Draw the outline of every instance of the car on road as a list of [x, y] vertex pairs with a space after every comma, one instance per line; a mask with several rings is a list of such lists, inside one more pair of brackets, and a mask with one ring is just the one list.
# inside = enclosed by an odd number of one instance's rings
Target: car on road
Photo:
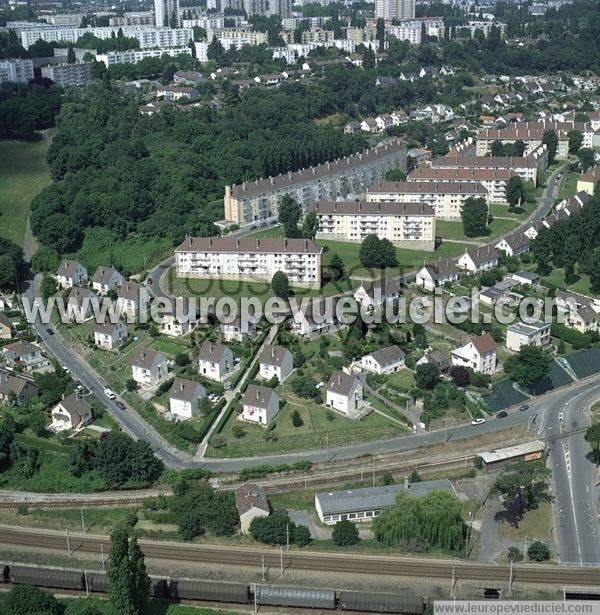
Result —
[[471, 425], [476, 426], [480, 425], [486, 422], [485, 419], [481, 418], [476, 418], [471, 421]]
[[564, 422], [565, 418], [564, 412], [561, 411], [558, 416], [558, 418], [560, 422]]
[[105, 389], [104, 387], [104, 393], [105, 395], [108, 399], [112, 400], [116, 399], [116, 395], [110, 388], [106, 387]]
[[498, 412], [496, 416], [499, 419], [504, 418], [508, 416], [508, 413], [505, 411], [500, 411], [502, 412]]
[[148, 277], [146, 281], [147, 286], [148, 285], [152, 285], [152, 277]]
[[54, 333], [53, 329], [49, 328], [47, 328], [46, 331], [49, 336], [55, 335], [54, 334]]
[[121, 401], [116, 401], [116, 405], [122, 410], [126, 410], [126, 405]]
[[531, 407], [527, 404], [524, 404], [519, 407], [519, 411], [522, 412], [527, 410]]

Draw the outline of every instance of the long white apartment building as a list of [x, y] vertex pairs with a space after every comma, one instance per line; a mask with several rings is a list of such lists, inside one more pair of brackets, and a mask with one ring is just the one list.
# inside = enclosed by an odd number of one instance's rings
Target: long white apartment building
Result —
[[211, 237], [188, 237], [174, 250], [177, 277], [212, 278], [258, 280], [270, 282], [276, 272], [283, 271], [293, 285], [315, 288], [319, 288], [321, 284], [321, 260], [322, 248], [310, 240], [302, 239]]
[[7, 60], [0, 60], [0, 83], [6, 82], [27, 83], [34, 78], [34, 74], [33, 63], [31, 59], [9, 59]]
[[367, 202], [380, 202], [391, 201], [403, 203], [423, 203], [431, 206], [435, 213], [436, 217], [451, 220], [459, 219], [461, 215], [462, 205], [467, 198], [474, 197], [483, 197], [489, 204], [489, 193], [481, 183], [454, 182], [450, 181], [429, 182], [411, 181], [400, 182], [382, 181], [373, 185], [367, 190], [366, 197]]
[[431, 167], [439, 169], [480, 169], [503, 170], [512, 170], [525, 181], [530, 181], [537, 185], [537, 179], [540, 173], [548, 167], [548, 153], [546, 147], [542, 146], [527, 156], [523, 157], [503, 157], [481, 156], [465, 156], [451, 157], [445, 156], [432, 161]]
[[96, 54], [96, 60], [103, 63], [107, 66], [126, 63], [129, 64], [134, 64], [146, 58], [159, 58], [165, 55], [173, 57], [180, 55], [192, 55], [191, 48], [187, 47], [162, 48], [152, 49], [144, 49], [121, 51], [111, 51], [104, 54]]
[[387, 239], [400, 247], [412, 249], [433, 251], [435, 247], [435, 213], [432, 207], [424, 203], [370, 202], [342, 201], [326, 201], [309, 205], [307, 211], [316, 211], [319, 227], [316, 238], [342, 241], [361, 242], [369, 235], [375, 235], [381, 239]]
[[195, 17], [191, 19], [182, 19], [182, 27], [187, 28], [200, 27], [205, 29], [206, 31], [224, 28], [224, 23], [225, 19], [224, 15], [204, 15], [206, 16]]
[[558, 137], [558, 143], [556, 158], [560, 160], [567, 160], [569, 152], [568, 132], [572, 130], [580, 131], [583, 136], [582, 148], [593, 148], [594, 132], [590, 123], [578, 122], [521, 122], [514, 125], [499, 129], [485, 129], [478, 132], [476, 146], [476, 156], [485, 156], [490, 152], [492, 143], [497, 140], [505, 144], [521, 140], [526, 144], [525, 155], [529, 154], [541, 146], [545, 130], [554, 130]]
[[80, 28], [46, 25], [41, 27], [19, 29], [22, 46], [27, 49], [38, 40], [43, 40], [47, 42], [55, 42], [76, 43], [79, 38], [88, 33], [100, 39], [105, 40], [117, 35], [120, 28], [124, 37], [138, 39], [141, 48], [168, 47], [185, 46], [193, 37], [193, 28], [173, 28], [149, 26], [145, 25]]
[[240, 48], [245, 45], [259, 45], [268, 43], [268, 36], [266, 32], [260, 32], [247, 28], [216, 28], [207, 30], [207, 41], [210, 43], [215, 36], [227, 50], [230, 47]]
[[388, 170], [392, 168], [399, 168], [406, 172], [407, 148], [400, 139], [392, 138], [366, 151], [309, 168], [273, 177], [225, 187], [225, 220], [243, 225], [277, 216], [280, 201], [287, 194], [296, 199], [304, 208], [312, 202], [341, 200], [351, 195], [363, 194], [367, 188], [374, 183], [382, 180]]
[[456, 182], [476, 184], [479, 183], [489, 192], [489, 203], [507, 204], [506, 195], [506, 186], [510, 178], [517, 175], [514, 171], [507, 169], [496, 169], [488, 168], [480, 169], [456, 167], [448, 169], [432, 167], [422, 167], [414, 169], [408, 176], [407, 180], [411, 182]]
[[[155, 25], [155, 15], [154, 11], [140, 11], [136, 12], [128, 12], [121, 16], [109, 18], [109, 26], [116, 26], [118, 27], [123, 26], [146, 25]], [[183, 26], [187, 28], [192, 26]]]

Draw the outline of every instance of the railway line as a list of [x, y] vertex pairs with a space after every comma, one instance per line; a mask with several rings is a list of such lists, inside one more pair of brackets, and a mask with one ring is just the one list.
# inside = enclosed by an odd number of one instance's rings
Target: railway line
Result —
[[[282, 563], [285, 570], [308, 570], [358, 574], [362, 573], [414, 578], [433, 578], [460, 581], [479, 581], [504, 587], [509, 583], [510, 567], [503, 565], [489, 565], [450, 560], [302, 551], [282, 551], [268, 549], [160, 542], [140, 539], [140, 546], [147, 558], [152, 559], [220, 564], [225, 566], [252, 567], [260, 569], [263, 559], [267, 567], [278, 569]], [[527, 564], [513, 566], [512, 582], [557, 586], [600, 586], [600, 567], [551, 566]], [[0, 530], [0, 544], [11, 547], [66, 551], [67, 547], [65, 535], [61, 533], [3, 526]], [[109, 537], [78, 534], [69, 534], [69, 546], [71, 553], [99, 553], [102, 547], [108, 553]]]

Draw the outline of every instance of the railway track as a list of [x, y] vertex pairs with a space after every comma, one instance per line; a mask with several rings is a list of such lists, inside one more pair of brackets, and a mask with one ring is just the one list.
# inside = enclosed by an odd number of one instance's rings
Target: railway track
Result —
[[[285, 569], [319, 571], [360, 574], [373, 574], [402, 577], [420, 577], [464, 581], [479, 581], [504, 585], [508, 584], [510, 572], [509, 567], [466, 562], [455, 560], [435, 560], [429, 559], [302, 551], [283, 552], [283, 565]], [[211, 563], [228, 566], [261, 567], [263, 557], [266, 566], [279, 569], [280, 563], [280, 552], [272, 549], [266, 549], [204, 545], [196, 545], [140, 540], [140, 546], [147, 558], [183, 562]], [[600, 586], [600, 567], [575, 567], [532, 565], [514, 565], [512, 582], [528, 583], [557, 586]], [[60, 551], [67, 550], [66, 536], [55, 532], [42, 532], [25, 528], [13, 528], [1, 527], [0, 532], [0, 544], [5, 546]], [[100, 553], [101, 546], [107, 554], [110, 540], [106, 537], [69, 534], [69, 546], [72, 553]]]

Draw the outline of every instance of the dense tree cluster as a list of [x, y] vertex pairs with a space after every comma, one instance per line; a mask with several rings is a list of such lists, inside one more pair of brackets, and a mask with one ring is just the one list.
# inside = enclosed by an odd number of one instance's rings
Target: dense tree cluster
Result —
[[310, 532], [306, 526], [298, 525], [291, 520], [285, 510], [277, 510], [267, 517], [256, 517], [250, 524], [250, 534], [258, 541], [273, 545], [286, 545], [288, 540], [290, 544], [295, 544], [299, 546], [305, 546], [311, 542]]
[[368, 235], [362, 242], [359, 253], [359, 258], [361, 265], [368, 268], [379, 269], [391, 268], [396, 267], [398, 263], [396, 250], [393, 244], [387, 239], [380, 239], [375, 235]]
[[545, 349], [536, 346], [526, 345], [520, 348], [518, 353], [507, 358], [505, 362], [504, 369], [505, 373], [512, 379], [522, 386], [526, 386], [530, 387], [547, 375], [553, 362], [551, 357]]
[[76, 46], [78, 47], [97, 51], [97, 53], [105, 53], [109, 51], [122, 51], [139, 48], [139, 40], [132, 37], [125, 37], [120, 27], [118, 32], [110, 38], [106, 39], [101, 39], [94, 36], [91, 32], [87, 32], [77, 39]]
[[[12, 292], [18, 289], [18, 283], [25, 270], [25, 263], [23, 259], [23, 252], [21, 248], [9, 240], [4, 238], [0, 237], [0, 290]], [[0, 224], [3, 224], [2, 218], [0, 216]]]

